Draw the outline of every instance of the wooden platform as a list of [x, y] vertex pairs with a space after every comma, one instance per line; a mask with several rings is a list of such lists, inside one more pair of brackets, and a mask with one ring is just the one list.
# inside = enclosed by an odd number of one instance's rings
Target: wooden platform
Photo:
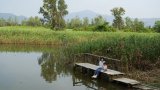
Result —
[[133, 88], [141, 90], [159, 90], [157, 89], [151, 88], [147, 86], [143, 85], [135, 85], [137, 86], [133, 86]]
[[[76, 63], [75, 65], [89, 69], [96, 70], [99, 66], [93, 64], [87, 63]], [[102, 71], [100, 72], [104, 73], [108, 75], [113, 75], [111, 76], [116, 75], [123, 75], [125, 73], [121, 73], [121, 72], [109, 69], [106, 70], [108, 71], [103, 72], [105, 71]]]
[[133, 85], [131, 86], [136, 85], [140, 84], [141, 83], [137, 81], [132, 79], [124, 78], [116, 78], [118, 79], [113, 79], [114, 81], [124, 83], [129, 85]]
[[[111, 81], [122, 83], [128, 85], [133, 87], [131, 88], [134, 88], [140, 90], [158, 90], [160, 89], [156, 89], [143, 85], [138, 81], [132, 79], [121, 77], [122, 78], [117, 78], [115, 79], [111, 77], [115, 77], [113, 76], [117, 77], [119, 75], [124, 75], [124, 73], [121, 73], [121, 72], [109, 69], [106, 70], [108, 71], [103, 72], [105, 71], [100, 71], [103, 73], [109, 76], [111, 79]], [[75, 63], [75, 66], [81, 67], [87, 69], [96, 70], [99, 66], [93, 64], [87, 63]]]

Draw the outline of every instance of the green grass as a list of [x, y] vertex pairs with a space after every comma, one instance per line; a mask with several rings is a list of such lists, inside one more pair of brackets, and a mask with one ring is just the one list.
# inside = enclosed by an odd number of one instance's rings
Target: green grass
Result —
[[[129, 33], [119, 32], [117, 33], [103, 33], [98, 37], [95, 39], [91, 39], [86, 42], [83, 42], [70, 48], [71, 50], [73, 47], [72, 53], [83, 53], [81, 52], [90, 53], [100, 53], [105, 56], [105, 55], [110, 56], [110, 57], [124, 60], [125, 57], [127, 60], [128, 61], [133, 61], [137, 62], [139, 61], [141, 65], [143, 62], [144, 61], [142, 60], [155, 62], [157, 61], [159, 56], [160, 56], [160, 34], [152, 33]], [[107, 52], [107, 49], [110, 49], [110, 52]], [[150, 62], [146, 62], [148, 63]]]
[[89, 32], [79, 32], [67, 30], [65, 31], [52, 31], [52, 30], [41, 27], [27, 27], [19, 26], [15, 26], [13, 27], [0, 27], [0, 43], [4, 43], [21, 44], [35, 44], [33, 45], [41, 44], [45, 44], [52, 45], [57, 44], [59, 45], [64, 43], [64, 42], [68, 44], [72, 44], [77, 43], [84, 41], [86, 41], [88, 39], [92, 38], [93, 34], [96, 35], [96, 34]]

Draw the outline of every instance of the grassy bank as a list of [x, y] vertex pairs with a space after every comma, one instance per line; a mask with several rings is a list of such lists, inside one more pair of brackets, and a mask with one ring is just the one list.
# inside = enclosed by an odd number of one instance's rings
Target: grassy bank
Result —
[[45, 44], [46, 45], [56, 45], [54, 44], [60, 45], [65, 43], [68, 44], [81, 43], [79, 42], [87, 41], [89, 39], [94, 38], [98, 38], [93, 36], [98, 35], [96, 36], [100, 35], [98, 33], [90, 32], [79, 32], [66, 30], [64, 31], [52, 31], [52, 30], [41, 27], [26, 27], [20, 26], [16, 26], [14, 27], [0, 27], [0, 43], [3, 44], [10, 44], [8, 43], [15, 44], [28, 44], [41, 45]]
[[35, 28], [31, 27], [1, 27], [0, 30], [0, 43], [7, 44], [9, 43], [14, 44], [36, 44], [34, 45], [41, 44], [56, 44], [60, 42], [58, 41], [57, 43], [56, 39], [57, 41], [59, 37], [58, 36], [60, 35], [56, 35], [56, 33], [51, 31], [51, 30], [40, 27], [33, 27]]

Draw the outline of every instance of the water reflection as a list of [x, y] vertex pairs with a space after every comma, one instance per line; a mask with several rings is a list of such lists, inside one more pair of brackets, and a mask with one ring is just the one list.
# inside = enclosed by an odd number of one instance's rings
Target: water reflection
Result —
[[56, 81], [57, 79], [58, 74], [60, 78], [61, 77], [64, 77], [70, 75], [72, 73], [71, 68], [72, 70], [72, 65], [71, 61], [66, 60], [63, 58], [61, 57], [65, 57], [61, 54], [61, 56], [60, 54], [61, 58], [57, 58], [57, 54], [59, 56], [57, 53], [56, 55], [52, 53], [43, 53], [42, 55], [38, 60], [38, 62], [41, 67], [41, 75], [47, 82], [52, 83], [52, 81]]
[[109, 83], [107, 80], [103, 79], [93, 79], [89, 76], [86, 74], [86, 75], [76, 72], [74, 72], [72, 76], [73, 86], [77, 87], [84, 86], [85, 86], [87, 90], [132, 90], [128, 88], [124, 88], [124, 87], [117, 84]]
[[56, 80], [57, 79], [56, 64], [54, 61], [54, 58], [52, 53], [43, 53], [42, 55], [38, 60], [39, 65], [41, 65], [41, 75], [47, 82], [51, 83], [51, 82]]
[[[64, 59], [62, 53], [61, 54], [61, 58], [57, 58], [60, 54], [58, 55], [57, 53], [56, 55], [53, 53], [43, 53], [41, 57], [38, 60], [38, 62], [41, 67], [41, 75], [45, 80], [46, 82], [51, 83], [54, 81], [58, 81], [58, 79], [66, 78], [71, 77], [72, 86], [68, 86], [68, 87], [72, 87], [78, 89], [76, 90], [81, 90], [80, 87], [83, 87], [88, 90], [124, 90], [124, 88], [118, 85], [113, 85], [113, 84], [108, 82], [105, 80], [93, 80], [90, 75], [86, 74], [87, 75], [84, 75], [79, 72], [73, 71], [73, 63], [69, 60]], [[64, 81], [65, 83], [65, 80]]]

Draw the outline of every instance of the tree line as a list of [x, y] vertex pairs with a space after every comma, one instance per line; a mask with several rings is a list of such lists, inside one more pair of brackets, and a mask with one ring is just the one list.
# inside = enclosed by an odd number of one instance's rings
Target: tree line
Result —
[[16, 18], [11, 18], [11, 17], [7, 19], [0, 18], [0, 27], [5, 26], [15, 26], [19, 24], [17, 18], [15, 17]]
[[0, 27], [7, 26], [42, 26], [43, 24], [41, 20], [42, 19], [37, 16], [33, 17], [29, 17], [28, 19], [25, 19], [20, 22], [18, 20], [15, 16], [15, 18], [11, 18], [11, 17], [7, 19], [0, 18]]

